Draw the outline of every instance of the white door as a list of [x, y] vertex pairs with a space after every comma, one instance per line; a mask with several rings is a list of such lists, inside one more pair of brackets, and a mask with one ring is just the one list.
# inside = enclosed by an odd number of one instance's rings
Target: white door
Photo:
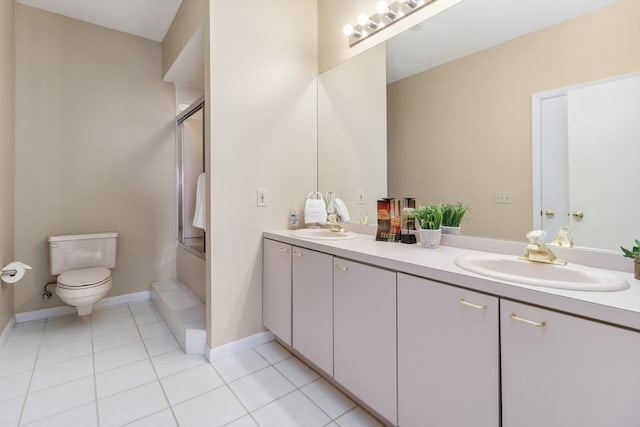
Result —
[[629, 194], [627, 189], [640, 183], [640, 168], [637, 163], [640, 158], [640, 77], [633, 77], [603, 83], [568, 92], [568, 119], [570, 206], [571, 212], [581, 212], [584, 217], [573, 220], [572, 228], [574, 240], [578, 246], [594, 247], [617, 250], [633, 238], [629, 231], [637, 221], [640, 210], [640, 198], [637, 193]]
[[568, 135], [567, 126], [567, 95], [560, 95], [551, 98], [543, 99], [540, 104], [540, 135], [542, 143], [540, 147], [540, 177], [541, 181], [540, 204], [540, 212], [535, 212], [534, 215], [540, 215], [540, 229], [544, 229], [547, 233], [547, 243], [555, 238], [560, 227], [570, 224], [569, 213], [568, 149], [567, 144]]

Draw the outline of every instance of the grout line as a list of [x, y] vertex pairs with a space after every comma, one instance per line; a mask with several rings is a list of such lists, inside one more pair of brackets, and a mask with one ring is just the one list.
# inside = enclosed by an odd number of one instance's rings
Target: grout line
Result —
[[29, 396], [32, 383], [40, 353], [44, 339], [44, 336], [48, 319], [45, 319], [40, 338], [40, 342], [38, 346], [37, 354], [32, 366], [30, 379], [25, 393], [23, 402], [18, 421], [18, 425], [21, 425], [23, 416], [24, 416], [24, 412], [26, 407], [26, 403]]
[[[137, 322], [129, 304], [127, 304], [129, 310], [134, 318], [134, 322], [141, 338], [149, 362], [154, 372], [158, 383], [162, 391], [164, 397], [175, 423], [179, 426], [180, 424], [175, 413], [173, 406], [170, 401], [168, 397], [164, 386], [161, 380], [155, 365], [145, 342], [139, 329], [139, 326]], [[151, 413], [146, 416], [152, 415]], [[169, 353], [167, 352], [162, 354]]]
[[91, 347], [91, 351], [93, 367], [94, 394], [95, 400], [94, 399], [95, 404], [96, 426], [100, 426], [100, 413], [98, 401], [97, 378], [96, 372], [95, 351], [94, 344], [93, 327], [94, 313], [92, 312], [90, 319], [90, 323], [89, 327], [91, 340], [90, 341]]

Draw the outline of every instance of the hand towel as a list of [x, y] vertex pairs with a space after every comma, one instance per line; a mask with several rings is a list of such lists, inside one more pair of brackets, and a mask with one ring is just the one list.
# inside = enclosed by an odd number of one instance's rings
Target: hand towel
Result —
[[349, 222], [350, 218], [348, 210], [344, 202], [340, 199], [336, 198], [334, 201], [336, 212], [340, 218], [342, 223], [343, 222]]
[[206, 230], [206, 204], [205, 202], [206, 198], [205, 193], [205, 173], [201, 173], [198, 177], [196, 187], [196, 198], [194, 218], [192, 223], [194, 227], [197, 227]]
[[[316, 192], [313, 192], [309, 194], [307, 199], [305, 203], [304, 215], [305, 219], [305, 223], [325, 223], [327, 220], [327, 211], [326, 206], [321, 194]], [[318, 198], [314, 199], [310, 197], [315, 194]]]

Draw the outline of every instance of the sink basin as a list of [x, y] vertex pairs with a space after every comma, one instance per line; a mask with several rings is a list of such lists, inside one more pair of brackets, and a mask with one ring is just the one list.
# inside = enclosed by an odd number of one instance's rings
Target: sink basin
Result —
[[574, 264], [570, 264], [563, 266], [521, 260], [514, 256], [494, 254], [474, 254], [459, 257], [455, 262], [458, 267], [477, 274], [506, 281], [535, 286], [561, 289], [587, 291], [617, 291], [629, 288], [629, 282], [613, 274], [600, 270]]
[[341, 231], [335, 232], [328, 229], [318, 228], [317, 229], [311, 228], [306, 229], [302, 229], [294, 230], [290, 231], [290, 235], [295, 237], [308, 239], [327, 240], [337, 240], [352, 239], [358, 236], [354, 233], [349, 231]]

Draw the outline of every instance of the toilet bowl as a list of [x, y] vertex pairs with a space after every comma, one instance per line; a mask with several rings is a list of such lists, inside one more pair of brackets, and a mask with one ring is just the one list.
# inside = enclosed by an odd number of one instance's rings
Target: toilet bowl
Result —
[[112, 287], [111, 271], [108, 268], [100, 267], [66, 271], [58, 277], [56, 289], [56, 294], [62, 301], [71, 306], [76, 307], [79, 315], [86, 315], [92, 312], [93, 305], [103, 298]]

